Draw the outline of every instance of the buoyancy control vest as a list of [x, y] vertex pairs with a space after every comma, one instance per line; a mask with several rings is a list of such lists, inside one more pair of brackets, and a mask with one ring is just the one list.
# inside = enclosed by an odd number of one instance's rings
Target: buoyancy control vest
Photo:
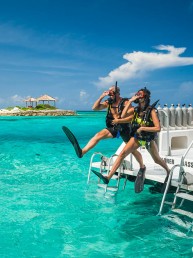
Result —
[[[111, 111], [111, 108], [118, 108], [118, 114], [120, 119], [122, 112], [124, 108], [124, 105], [125, 101], [128, 101], [128, 98], [122, 98], [119, 104], [117, 105], [119, 106], [113, 106], [113, 104], [108, 102], [108, 106], [106, 118], [106, 126], [109, 127], [113, 127], [114, 125], [113, 126], [112, 122], [114, 119], [113, 115]], [[120, 124], [123, 125], [127, 125], [125, 124]]]
[[[155, 109], [155, 107], [159, 100], [157, 101], [151, 105], [147, 106], [144, 110], [140, 110], [138, 106], [134, 108], [134, 115], [131, 123], [132, 129], [132, 133], [133, 137], [135, 135], [138, 128], [142, 126], [151, 127], [153, 127], [154, 126], [153, 121], [151, 116], [151, 112], [154, 108], [157, 113], [157, 109]], [[146, 141], [150, 141], [154, 139], [157, 134], [157, 133], [152, 132], [148, 132], [142, 131], [141, 134], [140, 139]]]

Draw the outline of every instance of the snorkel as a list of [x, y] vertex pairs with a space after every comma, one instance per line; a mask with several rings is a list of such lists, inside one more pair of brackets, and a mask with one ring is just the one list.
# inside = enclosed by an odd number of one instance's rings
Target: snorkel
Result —
[[113, 104], [114, 103], [116, 102], [116, 95], [118, 91], [117, 88], [117, 82], [116, 80], [115, 87], [115, 92]]

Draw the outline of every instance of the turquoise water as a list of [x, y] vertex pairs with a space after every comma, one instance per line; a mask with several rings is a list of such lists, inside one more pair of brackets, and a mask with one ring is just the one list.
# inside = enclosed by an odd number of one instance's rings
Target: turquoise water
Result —
[[[0, 258], [6, 258], [19, 257], [17, 258], [30, 257], [36, 258], [45, 257], [57, 258], [64, 257], [88, 257], [92, 258], [99, 257], [104, 258], [109, 257], [193, 257], [192, 249], [193, 245], [193, 235], [187, 235], [184, 229], [157, 215], [161, 199], [161, 194], [150, 194], [146, 185], [142, 194], [135, 194], [132, 183], [127, 184], [125, 191], [120, 190], [116, 196], [106, 195], [98, 188], [96, 183], [86, 184], [90, 157], [94, 151], [100, 151], [107, 155], [112, 155], [121, 143], [120, 139], [110, 139], [102, 142], [81, 159], [77, 158], [73, 149], [61, 129], [64, 124], [74, 132], [82, 147], [98, 131], [104, 127], [104, 121], [105, 113], [95, 112], [79, 112], [77, 117], [22, 117], [11, 117], [1, 118], [0, 143], [1, 150], [0, 157], [0, 186], [0, 205], [1, 209], [0, 224]], [[92, 182], [98, 181], [93, 174]]]

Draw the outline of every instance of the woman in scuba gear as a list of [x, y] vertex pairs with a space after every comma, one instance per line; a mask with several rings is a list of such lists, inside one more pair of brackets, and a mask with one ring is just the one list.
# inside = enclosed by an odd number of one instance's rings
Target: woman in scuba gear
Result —
[[[109, 181], [121, 164], [125, 157], [131, 153], [135, 152], [141, 145], [145, 146], [151, 155], [155, 163], [159, 164], [161, 166], [166, 170], [167, 174], [162, 191], [164, 190], [170, 171], [165, 161], [161, 159], [159, 155], [157, 146], [155, 140], [156, 135], [161, 129], [160, 123], [155, 109], [149, 106], [150, 100], [150, 91], [145, 88], [138, 91], [136, 95], [131, 98], [126, 105], [122, 113], [121, 118], [125, 119], [128, 115], [128, 109], [131, 113], [131, 109], [129, 110], [132, 102], [138, 103], [138, 106], [134, 108], [132, 106], [133, 112], [133, 119], [131, 123], [132, 125], [132, 136], [118, 156], [109, 173], [108, 176], [98, 175], [103, 181], [107, 185]], [[138, 175], [135, 182], [135, 192], [141, 192], [143, 189], [143, 185], [145, 177], [145, 166], [139, 170]], [[118, 122], [118, 120], [115, 121]]]

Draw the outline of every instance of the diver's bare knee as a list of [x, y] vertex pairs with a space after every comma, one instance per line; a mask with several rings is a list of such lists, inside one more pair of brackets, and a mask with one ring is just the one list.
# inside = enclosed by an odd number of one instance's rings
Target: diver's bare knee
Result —
[[125, 151], [121, 151], [121, 153], [119, 155], [121, 159], [123, 159], [127, 156], [127, 152]]

